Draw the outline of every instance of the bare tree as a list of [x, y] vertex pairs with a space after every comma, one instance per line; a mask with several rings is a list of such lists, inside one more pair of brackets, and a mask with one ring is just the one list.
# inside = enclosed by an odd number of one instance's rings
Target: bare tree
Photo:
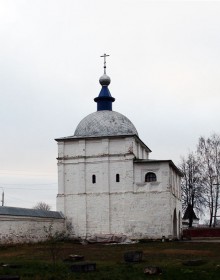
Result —
[[217, 221], [216, 216], [217, 218], [217, 212], [219, 208], [219, 193], [220, 171], [220, 136], [216, 134], [212, 134], [209, 138], [205, 139], [204, 137], [200, 137], [197, 152], [198, 150], [199, 157], [201, 162], [202, 174], [202, 183], [203, 187], [206, 191], [206, 205], [209, 210], [209, 227], [215, 227]]
[[33, 208], [33, 209], [37, 209], [41, 210], [50, 211], [51, 210], [51, 206], [44, 202], [38, 202]]
[[205, 203], [205, 192], [201, 184], [201, 168], [199, 158], [198, 158], [196, 153], [190, 152], [187, 156], [186, 158], [181, 158], [181, 163], [179, 167], [182, 172], [184, 176], [181, 182], [182, 198], [182, 202], [183, 210], [189, 209], [189, 227], [192, 227], [193, 219], [193, 213], [195, 209], [197, 213], [198, 212], [201, 212], [204, 207]]

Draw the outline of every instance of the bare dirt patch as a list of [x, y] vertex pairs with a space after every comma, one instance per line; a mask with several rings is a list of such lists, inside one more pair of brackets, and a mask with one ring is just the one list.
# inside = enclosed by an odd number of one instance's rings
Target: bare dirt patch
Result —
[[210, 251], [206, 250], [193, 250], [177, 249], [166, 249], [162, 251], [164, 252], [163, 253], [171, 255], [171, 254], [174, 255], [193, 255], [198, 256], [200, 255], [205, 256], [210, 256], [214, 254]]
[[143, 254], [153, 254], [157, 255], [159, 254], [176, 255], [187, 255], [204, 256], [212, 256], [213, 254], [214, 253], [208, 250], [196, 250], [178, 249], [164, 249], [162, 250], [144, 250]]

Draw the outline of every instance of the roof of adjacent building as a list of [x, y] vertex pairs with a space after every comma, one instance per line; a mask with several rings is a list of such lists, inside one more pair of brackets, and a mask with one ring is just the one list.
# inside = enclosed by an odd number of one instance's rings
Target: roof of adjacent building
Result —
[[184, 220], [188, 220], [190, 217], [191, 212], [190, 214], [191, 210], [192, 212], [192, 216], [193, 220], [199, 220], [199, 219], [196, 215], [194, 211], [195, 210], [193, 210], [191, 205], [188, 205], [184, 214], [183, 219]]
[[172, 160], [163, 160], [147, 159], [135, 159], [134, 162], [137, 163], [143, 164], [152, 163], [168, 163], [177, 173], [180, 177], [183, 177], [183, 174], [178, 167], [174, 164]]
[[123, 115], [119, 113], [114, 111], [102, 110], [103, 111], [98, 111], [88, 115], [79, 123], [75, 131], [74, 136], [75, 137], [89, 137], [93, 136], [94, 137], [98, 136], [99, 137], [106, 136], [129, 135], [138, 135], [138, 133], [135, 127], [131, 121], [126, 117]]
[[61, 212], [53, 211], [48, 211], [44, 210], [36, 209], [20, 208], [16, 207], [0, 206], [0, 215], [17, 216], [35, 217], [44, 218], [48, 218], [63, 219], [64, 217], [62, 213]]

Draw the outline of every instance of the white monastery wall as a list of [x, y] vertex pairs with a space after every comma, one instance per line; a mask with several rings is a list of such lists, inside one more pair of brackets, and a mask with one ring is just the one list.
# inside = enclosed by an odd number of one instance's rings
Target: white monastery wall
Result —
[[[160, 238], [164, 235], [168, 235], [171, 233], [167, 230], [167, 226], [170, 222], [169, 218], [166, 217], [166, 207], [168, 207], [168, 196], [166, 192], [163, 196], [156, 193], [140, 193], [136, 194], [130, 193], [123, 194], [125, 195], [115, 194], [111, 195], [111, 216], [110, 214], [111, 222], [111, 233], [123, 233], [130, 237], [135, 238]], [[162, 210], [161, 206], [158, 210], [158, 202], [165, 204]], [[161, 235], [161, 231], [164, 233]]]
[[135, 195], [133, 195], [133, 202], [131, 196], [128, 202], [128, 208], [126, 212], [127, 215], [126, 220], [126, 233], [130, 236], [134, 236], [137, 238], [160, 238], [164, 235], [167, 236], [172, 233], [169, 232], [170, 226], [169, 227], [170, 221], [170, 217], [166, 215], [169, 208], [169, 193], [165, 192], [164, 193], [152, 192], [144, 193], [138, 193]]
[[63, 213], [67, 216], [69, 221], [72, 223], [73, 229], [73, 234], [78, 237], [79, 236], [85, 237], [87, 234], [87, 195], [85, 194], [81, 194], [77, 195], [70, 195], [65, 198], [65, 209]]
[[98, 233], [109, 233], [109, 213], [110, 209], [109, 199], [109, 195], [103, 194], [91, 194], [87, 196], [87, 235], [92, 235], [97, 232], [97, 228], [98, 229]]
[[[128, 193], [96, 194], [83, 194], [78, 196], [76, 195], [67, 198], [67, 209], [69, 209], [66, 213], [67, 217], [72, 217], [73, 231], [76, 236], [87, 237], [97, 234], [107, 234], [105, 233], [119, 234], [123, 233], [132, 238], [161, 238], [163, 235], [168, 236], [173, 234], [173, 227], [172, 222], [173, 214], [170, 208], [170, 200], [172, 204], [174, 204], [168, 192], [159, 193], [157, 192], [148, 192], [150, 193], [140, 192], [135, 194], [127, 192]], [[70, 206], [74, 204], [75, 206], [72, 212]], [[174, 205], [171, 206], [174, 210]]]
[[10, 216], [6, 215], [4, 216], [0, 216], [1, 229], [0, 232], [0, 244], [13, 243], [23, 243], [36, 242], [45, 241], [48, 237], [48, 231], [50, 227], [52, 227], [51, 232], [52, 234], [56, 232], [63, 232], [65, 228], [65, 220], [63, 219], [44, 218], [16, 216]]

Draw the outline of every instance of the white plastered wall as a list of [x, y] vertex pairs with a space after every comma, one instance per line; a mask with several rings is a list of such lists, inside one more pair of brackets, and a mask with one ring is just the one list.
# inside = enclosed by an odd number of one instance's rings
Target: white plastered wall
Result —
[[[87, 237], [99, 233], [126, 234], [132, 238], [159, 238], [173, 234], [173, 216], [174, 208], [178, 214], [182, 207], [178, 196], [178, 175], [175, 179], [176, 174], [170, 167], [168, 163], [160, 163], [134, 164], [134, 158], [147, 159], [149, 153], [142, 143], [138, 141], [135, 137], [108, 138], [76, 140], [69, 142], [59, 142], [59, 149], [58, 170], [59, 178], [59, 191], [57, 199], [57, 210], [62, 211], [67, 218], [72, 220], [73, 229], [75, 236]], [[157, 176], [157, 182], [147, 183], [143, 182], [146, 171], [156, 172]], [[116, 174], [120, 174], [120, 182], [116, 182]], [[92, 182], [92, 175], [96, 175], [96, 183]]]
[[65, 219], [41, 218], [34, 217], [16, 216], [1, 215], [0, 218], [1, 227], [0, 236], [0, 243], [5, 244], [10, 243], [23, 243], [36, 242], [45, 241], [48, 237], [48, 230], [52, 235], [56, 232], [63, 232], [65, 229]]

